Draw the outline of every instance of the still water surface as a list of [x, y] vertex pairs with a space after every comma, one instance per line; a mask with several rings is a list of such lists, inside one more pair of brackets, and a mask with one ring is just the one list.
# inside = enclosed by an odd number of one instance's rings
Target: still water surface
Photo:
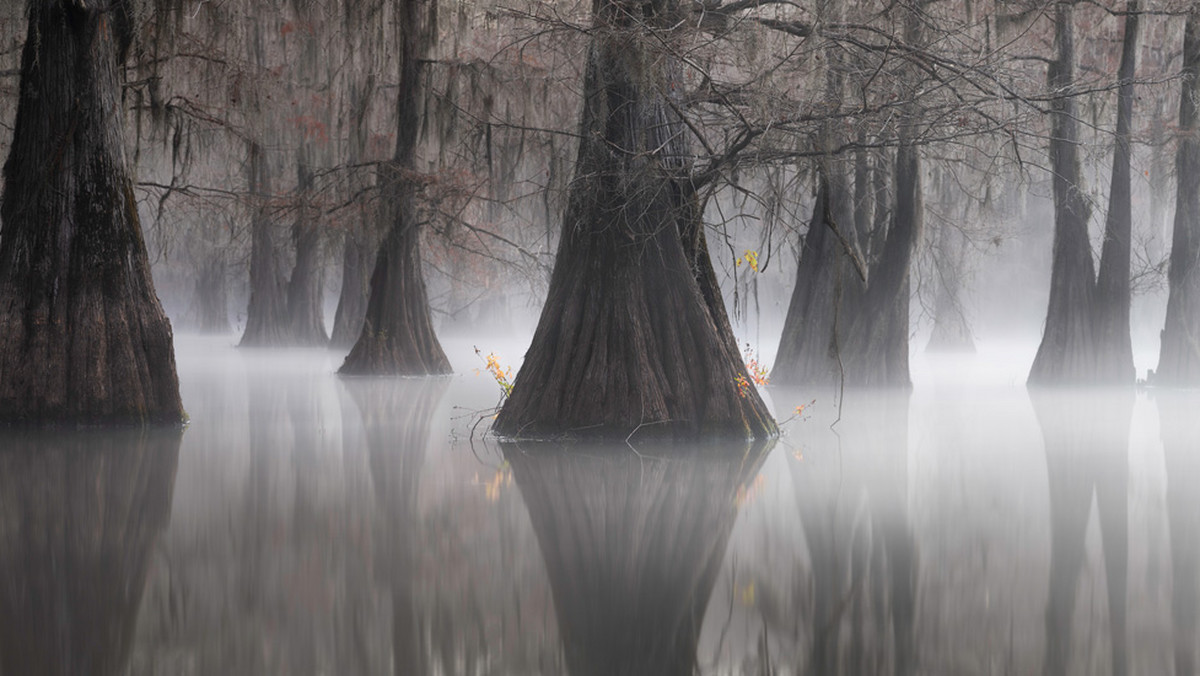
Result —
[[497, 404], [499, 394], [468, 345], [447, 345], [460, 375], [439, 379], [341, 379], [334, 375], [340, 356], [323, 351], [237, 351], [227, 338], [181, 338], [177, 347], [181, 385], [192, 423], [183, 433], [96, 431], [0, 435], [0, 674], [22, 674], [694, 674], [1191, 674], [1196, 652], [1200, 565], [1200, 395], [1144, 391], [1029, 394], [1016, 376], [985, 377], [964, 357], [927, 364], [913, 393], [847, 392], [768, 388], [779, 418], [805, 405], [777, 444], [753, 446], [559, 448], [470, 440], [479, 412]]

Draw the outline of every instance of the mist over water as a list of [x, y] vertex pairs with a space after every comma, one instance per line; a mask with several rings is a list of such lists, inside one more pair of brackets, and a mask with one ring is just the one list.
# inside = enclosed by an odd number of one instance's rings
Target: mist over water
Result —
[[[339, 378], [340, 353], [323, 350], [257, 350], [232, 348], [233, 338], [180, 336], [176, 342], [183, 398], [191, 420], [167, 472], [154, 469], [164, 442], [122, 432], [89, 431], [87, 436], [3, 434], [6, 491], [0, 503], [6, 588], [0, 595], [5, 675], [35, 662], [47, 673], [78, 673], [79, 660], [103, 654], [110, 673], [159, 674], [564, 674], [619, 673], [802, 674], [1171, 673], [1195, 654], [1200, 527], [1191, 490], [1200, 440], [1195, 393], [1141, 390], [1029, 393], [1022, 380], [1033, 346], [981, 343], [977, 355], [915, 356], [913, 392], [765, 388], [785, 434], [764, 448], [502, 445], [481, 435], [501, 394], [468, 340], [446, 341], [457, 374], [444, 378]], [[478, 346], [516, 368], [521, 347], [515, 339]], [[45, 499], [80, 492], [73, 478], [107, 466], [77, 499]], [[68, 576], [91, 583], [89, 593], [49, 591]], [[30, 628], [41, 637], [24, 649]]]

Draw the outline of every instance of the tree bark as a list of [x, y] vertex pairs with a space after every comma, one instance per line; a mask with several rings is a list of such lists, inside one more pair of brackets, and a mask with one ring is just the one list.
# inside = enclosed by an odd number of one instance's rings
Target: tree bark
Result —
[[432, 0], [402, 0], [399, 11], [403, 19], [400, 42], [400, 88], [396, 153], [390, 166], [384, 167], [379, 180], [390, 229], [379, 250], [371, 279], [369, 300], [360, 336], [340, 369], [340, 373], [350, 375], [383, 374], [408, 375], [433, 375], [451, 373], [451, 368], [434, 331], [421, 267], [420, 244], [422, 225], [416, 203], [419, 187], [415, 167], [417, 139], [423, 116], [426, 88], [425, 65], [437, 35], [436, 2]]
[[20, 93], [12, 147], [4, 169], [5, 186], [0, 219], [0, 422], [67, 423], [179, 422], [184, 418], [175, 368], [171, 328], [155, 294], [126, 155], [121, 102], [121, 72], [132, 35], [130, 9], [123, 0], [29, 0], [29, 29], [22, 56]]
[[580, 145], [550, 289], [534, 338], [510, 395], [493, 428], [507, 437], [601, 437], [625, 439], [630, 435], [687, 438], [715, 435], [740, 438], [773, 436], [777, 429], [748, 377], [729, 326], [703, 236], [702, 210], [690, 180], [691, 160], [688, 131], [669, 96], [678, 97], [683, 90], [678, 63], [671, 56], [657, 52], [646, 34], [647, 23], [675, 21], [673, 1], [636, 3], [625, 0], [605, 0], [595, 5], [595, 32], [589, 52], [583, 87], [584, 103]]
[[1154, 381], [1161, 384], [1180, 386], [1200, 386], [1200, 117], [1196, 106], [1200, 96], [1200, 14], [1194, 11], [1188, 15], [1185, 29], [1184, 58], [1179, 123], [1179, 143], [1176, 159], [1177, 194], [1170, 260], [1168, 305], [1159, 361]]

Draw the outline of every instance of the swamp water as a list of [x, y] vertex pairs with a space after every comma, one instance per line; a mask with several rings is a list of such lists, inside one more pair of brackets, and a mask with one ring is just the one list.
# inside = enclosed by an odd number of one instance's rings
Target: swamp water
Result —
[[986, 356], [925, 363], [913, 393], [847, 392], [840, 404], [835, 393], [771, 387], [767, 392], [780, 419], [803, 407], [777, 443], [757, 446], [673, 448], [510, 446], [470, 437], [480, 412], [497, 404], [499, 393], [468, 344], [446, 344], [459, 375], [440, 379], [343, 379], [334, 375], [340, 355], [324, 351], [234, 350], [230, 338], [178, 339], [180, 384], [192, 422], [185, 432], [89, 431], [0, 436], [0, 674], [691, 674], [695, 665], [703, 674], [1060, 674], [1190, 674], [1197, 645], [1200, 563], [1200, 395], [1154, 391], [1028, 393], [1012, 371], [981, 372]]

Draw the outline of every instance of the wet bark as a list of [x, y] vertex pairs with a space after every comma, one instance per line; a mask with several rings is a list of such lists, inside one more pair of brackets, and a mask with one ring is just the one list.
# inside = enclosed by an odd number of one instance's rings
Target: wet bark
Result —
[[129, 6], [121, 0], [40, 0], [28, 3], [29, 29], [22, 56], [20, 92], [12, 146], [3, 170], [5, 186], [0, 219], [0, 422], [67, 423], [180, 422], [184, 417], [176, 377], [171, 328], [155, 294], [139, 222], [125, 146], [121, 98], [121, 72], [132, 34]]
[[300, 200], [298, 215], [291, 232], [296, 252], [296, 259], [287, 288], [287, 305], [289, 344], [305, 346], [322, 346], [328, 343], [324, 319], [323, 296], [324, 273], [321, 258], [322, 231], [307, 203], [312, 186], [312, 171], [306, 164], [309, 155], [302, 152], [298, 167], [298, 193]]
[[690, 180], [691, 156], [687, 130], [668, 97], [680, 95], [679, 67], [672, 56], [658, 53], [645, 33], [647, 24], [673, 21], [674, 4], [607, 0], [595, 5], [595, 30], [583, 83], [584, 101], [581, 140], [548, 297], [524, 363], [493, 430], [508, 437], [602, 437], [623, 439], [631, 435], [667, 437], [763, 437], [775, 434], [775, 425], [748, 379], [736, 346], [704, 242], [702, 212]]
[[126, 674], [153, 547], [168, 521], [181, 434], [177, 429], [109, 431], [98, 437], [94, 432], [7, 434], [0, 441], [7, 450], [0, 458], [0, 574], [6, 582], [0, 586], [0, 665], [4, 674], [116, 676]]
[[270, 195], [270, 171], [268, 161], [260, 144], [250, 142], [249, 146], [248, 171], [249, 190], [255, 203], [251, 226], [250, 281], [250, 297], [247, 313], [247, 322], [240, 345], [246, 347], [281, 345], [287, 342], [287, 294], [279, 253], [280, 248], [276, 242], [274, 232], [275, 226], [270, 216], [267, 201]]
[[1155, 381], [1160, 384], [1182, 386], [1200, 386], [1200, 117], [1197, 110], [1197, 102], [1200, 98], [1200, 15], [1195, 12], [1188, 15], [1185, 31], [1184, 60], [1179, 121], [1179, 143], [1176, 160], [1177, 194], [1170, 260], [1168, 308]]
[[[1129, 138], [1132, 110], [1132, 83], [1124, 82], [1119, 91], [1117, 144], [1114, 159], [1113, 188], [1100, 266], [1102, 279], [1097, 280], [1088, 235], [1090, 207], [1085, 197], [1078, 157], [1078, 123], [1074, 96], [1060, 96], [1052, 102], [1050, 154], [1054, 196], [1055, 228], [1050, 297], [1043, 336], [1028, 379], [1029, 385], [1133, 384], [1133, 368], [1129, 332], [1130, 276]], [[1069, 93], [1074, 84], [1074, 55], [1073, 6], [1064, 2], [1057, 6], [1055, 43], [1057, 55], [1047, 76], [1052, 90], [1061, 94]], [[1135, 61], [1137, 14], [1126, 16], [1126, 33], [1121, 68], [1121, 79], [1132, 78]]]
[[571, 676], [691, 676], [697, 672], [697, 643], [702, 623], [737, 514], [737, 495], [756, 475], [770, 443], [750, 447], [658, 448], [642, 457], [627, 448], [589, 448], [565, 452], [560, 447], [531, 449], [507, 444], [504, 452], [526, 505], [546, 565], [567, 666]]
[[426, 94], [425, 68], [429, 53], [436, 39], [436, 3], [431, 0], [402, 0], [399, 10], [403, 18], [400, 45], [400, 94], [398, 104], [397, 146], [393, 161], [382, 169], [379, 179], [386, 217], [390, 223], [390, 229], [379, 250], [370, 282], [370, 294], [360, 336], [341, 367], [340, 373], [350, 375], [379, 374], [412, 375], [432, 375], [450, 373], [451, 368], [433, 328], [427, 293], [422, 275], [420, 244], [422, 225], [417, 203], [419, 188], [415, 167], [417, 138], [422, 119]]

